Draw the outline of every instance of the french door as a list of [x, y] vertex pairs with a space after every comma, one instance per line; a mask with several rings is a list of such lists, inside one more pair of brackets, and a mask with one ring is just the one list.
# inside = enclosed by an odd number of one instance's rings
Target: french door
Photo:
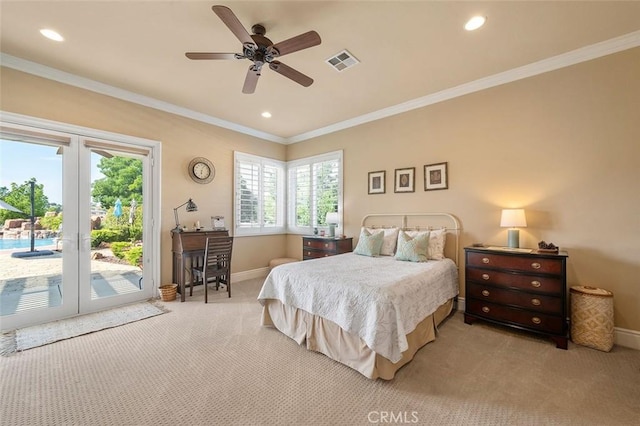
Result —
[[[30, 230], [28, 211], [22, 222], [15, 221], [16, 228], [5, 229], [3, 233], [4, 247], [10, 239], [21, 240], [31, 237], [31, 231], [43, 245], [32, 251], [30, 247], [0, 251], [0, 287], [0, 317], [3, 331], [91, 312], [148, 299], [153, 296], [159, 276], [159, 266], [155, 260], [159, 258], [159, 240], [154, 218], [158, 212], [159, 173], [153, 159], [159, 155], [159, 143], [46, 121], [11, 115], [12, 122], [7, 122], [3, 113], [0, 131], [0, 160], [5, 182], [8, 174], [18, 182], [10, 188], [20, 187], [24, 180], [34, 180], [38, 193], [37, 202], [43, 203], [42, 196], [47, 197], [49, 211], [39, 218], [34, 230]], [[20, 169], [29, 171], [27, 179]]]

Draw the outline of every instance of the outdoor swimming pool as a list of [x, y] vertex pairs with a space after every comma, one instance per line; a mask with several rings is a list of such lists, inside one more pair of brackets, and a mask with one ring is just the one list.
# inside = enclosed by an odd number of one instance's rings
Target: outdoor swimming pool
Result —
[[[17, 249], [30, 249], [31, 245], [31, 239], [0, 239], [0, 250]], [[35, 247], [50, 246], [55, 244], [53, 239], [48, 238], [46, 239], [35, 239], [34, 242]]]

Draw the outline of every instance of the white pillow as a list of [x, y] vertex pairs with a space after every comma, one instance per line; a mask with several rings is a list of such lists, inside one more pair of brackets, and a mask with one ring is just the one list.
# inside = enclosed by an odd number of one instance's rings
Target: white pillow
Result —
[[376, 233], [383, 232], [383, 243], [380, 251], [380, 255], [387, 256], [393, 256], [395, 252], [398, 236], [399, 228], [393, 227], [395, 228], [366, 228], [371, 234]]
[[429, 233], [428, 259], [433, 260], [442, 260], [446, 257], [444, 255], [446, 236], [446, 229], [442, 228], [442, 229], [433, 230], [429, 231], [405, 231], [409, 236], [414, 237], [418, 235]]

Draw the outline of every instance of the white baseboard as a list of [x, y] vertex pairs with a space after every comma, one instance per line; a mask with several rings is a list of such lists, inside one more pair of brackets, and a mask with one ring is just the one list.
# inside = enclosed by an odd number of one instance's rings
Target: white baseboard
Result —
[[269, 272], [269, 268], [267, 267], [257, 269], [239, 272], [231, 274], [232, 283], [246, 280], [258, 278], [262, 278], [267, 276]]
[[638, 350], [640, 350], [640, 333], [639, 331], [620, 328], [618, 327], [614, 327], [614, 341], [616, 345], [618, 345]]
[[[616, 345], [627, 347], [633, 349], [640, 350], [640, 331], [626, 329], [618, 327], [614, 327], [614, 341]], [[465, 298], [459, 296], [458, 301], [458, 311], [464, 312], [465, 308]]]

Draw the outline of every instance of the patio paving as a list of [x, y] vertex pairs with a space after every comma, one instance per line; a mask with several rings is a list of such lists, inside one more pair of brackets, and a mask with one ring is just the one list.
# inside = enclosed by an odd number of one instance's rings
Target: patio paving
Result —
[[[62, 301], [62, 253], [55, 251], [53, 255], [23, 258], [11, 258], [12, 251], [0, 251], [0, 315], [6, 315], [28, 309], [56, 306], [60, 305]], [[137, 266], [109, 262], [97, 260], [91, 260], [91, 290], [93, 299], [138, 291], [142, 272]], [[107, 256], [111, 256], [111, 252], [107, 249], [98, 251]]]

